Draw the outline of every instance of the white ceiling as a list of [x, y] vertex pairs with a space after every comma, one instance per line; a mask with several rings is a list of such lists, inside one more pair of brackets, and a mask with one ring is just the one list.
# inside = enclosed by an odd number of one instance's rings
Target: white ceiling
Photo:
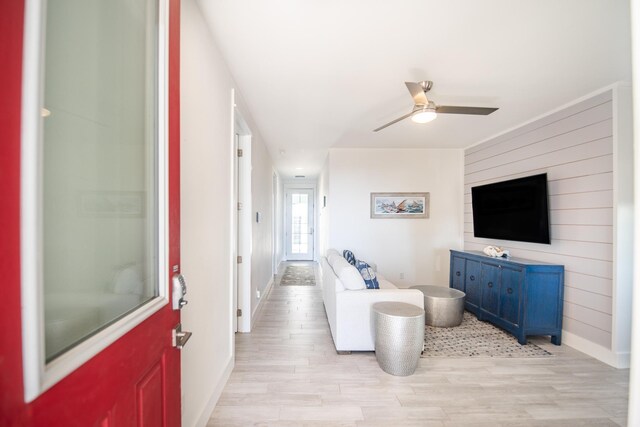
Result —
[[[424, 148], [457, 148], [466, 147], [619, 80], [631, 81], [629, 3], [625, 0], [387, 0], [199, 0], [217, 43], [230, 69], [278, 169], [285, 177], [302, 174], [310, 177], [319, 173], [329, 147]], [[421, 125], [405, 120], [377, 133], [373, 129], [409, 112], [414, 104], [403, 81], [434, 80], [430, 96], [437, 104], [500, 107], [490, 116], [441, 115], [433, 122]]]

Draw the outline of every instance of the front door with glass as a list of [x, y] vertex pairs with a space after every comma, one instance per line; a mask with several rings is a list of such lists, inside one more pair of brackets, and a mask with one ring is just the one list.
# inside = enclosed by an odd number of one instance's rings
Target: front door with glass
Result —
[[312, 189], [288, 189], [286, 192], [286, 223], [285, 236], [286, 242], [287, 260], [314, 260], [314, 202], [313, 198], [314, 192]]
[[3, 76], [6, 87], [24, 86], [21, 98], [0, 98], [1, 108], [14, 112], [7, 126], [22, 123], [22, 137], [3, 140], [7, 155], [0, 158], [0, 170], [22, 170], [3, 177], [3, 184], [20, 192], [11, 194], [2, 217], [4, 228], [21, 230], [19, 245], [2, 246], [2, 253], [22, 269], [5, 284], [8, 298], [0, 316], [3, 325], [20, 325], [13, 347], [0, 346], [0, 368], [10, 381], [1, 380], [0, 425], [33, 426], [176, 426], [180, 425], [180, 352], [172, 343], [173, 330], [179, 330], [180, 311], [172, 307], [171, 277], [179, 272], [179, 54], [180, 0], [114, 0], [70, 1], [18, 0], [1, 3], [0, 12], [16, 17], [0, 42], [25, 43], [11, 60], [25, 65], [21, 72]]

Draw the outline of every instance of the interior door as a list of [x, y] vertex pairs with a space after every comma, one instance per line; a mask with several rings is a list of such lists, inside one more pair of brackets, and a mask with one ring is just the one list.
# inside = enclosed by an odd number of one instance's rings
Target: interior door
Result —
[[179, 310], [173, 308], [172, 278], [180, 271], [179, 234], [179, 0], [118, 0], [64, 1], [15, 0], [1, 3], [0, 83], [10, 90], [0, 98], [3, 133], [3, 151], [0, 162], [6, 205], [0, 212], [5, 237], [0, 240], [2, 269], [12, 279], [3, 284], [5, 308], [0, 311], [1, 324], [11, 325], [12, 332], [0, 338], [0, 426], [180, 426], [180, 350], [174, 346], [174, 329], [180, 324]]
[[285, 232], [287, 255], [287, 260], [313, 260], [314, 256], [314, 202], [313, 197], [314, 191], [311, 189], [288, 189], [286, 193], [286, 228]]

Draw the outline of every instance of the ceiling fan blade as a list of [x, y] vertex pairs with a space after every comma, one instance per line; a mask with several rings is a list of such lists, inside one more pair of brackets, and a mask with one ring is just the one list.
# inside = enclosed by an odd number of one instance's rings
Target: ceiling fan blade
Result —
[[423, 88], [420, 83], [410, 82], [405, 82], [405, 86], [406, 85], [413, 98], [416, 105], [425, 105], [429, 102]]
[[497, 108], [477, 107], [455, 106], [436, 106], [436, 112], [446, 114], [457, 114], [480, 115], [488, 115], [499, 109]]
[[380, 127], [373, 130], [373, 132], [377, 132], [389, 126], [407, 118], [413, 114], [413, 111], [409, 113], [390, 122]]

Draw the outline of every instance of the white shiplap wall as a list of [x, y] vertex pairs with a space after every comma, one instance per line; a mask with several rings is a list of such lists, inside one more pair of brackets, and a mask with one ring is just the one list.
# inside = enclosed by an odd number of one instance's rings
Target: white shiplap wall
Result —
[[[513, 256], [565, 265], [565, 285], [563, 330], [608, 349], [612, 349], [614, 278], [614, 112], [612, 91], [609, 90], [466, 150], [465, 155], [465, 205], [464, 247], [468, 250], [480, 250], [489, 244], [507, 247]], [[474, 238], [473, 233], [471, 197], [471, 187], [530, 175], [547, 172], [550, 210], [551, 245]]]

